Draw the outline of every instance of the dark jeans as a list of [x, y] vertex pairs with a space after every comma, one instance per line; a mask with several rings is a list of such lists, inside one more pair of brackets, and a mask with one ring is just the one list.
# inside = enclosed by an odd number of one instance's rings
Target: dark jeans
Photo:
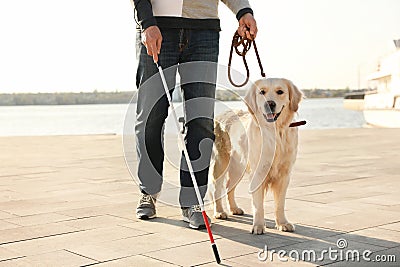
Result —
[[[163, 39], [158, 63], [163, 69], [171, 95], [175, 88], [177, 70], [181, 78], [180, 86], [184, 100], [185, 125], [186, 131], [185, 141], [202, 197], [204, 198], [207, 188], [209, 166], [214, 138], [214, 127], [213, 123], [214, 111], [215, 86], [217, 71], [217, 62], [219, 50], [219, 31], [210, 30], [161, 29]], [[153, 61], [152, 57], [148, 56], [145, 46], [141, 42], [140, 33], [137, 35], [137, 52], [138, 64], [136, 82], [139, 90], [138, 94], [135, 129], [138, 159], [138, 175], [141, 191], [150, 194], [155, 194], [161, 191], [164, 155], [163, 146], [163, 129], [169, 106], [157, 68]], [[183, 153], [181, 157], [180, 178], [181, 187], [179, 199], [182, 207], [187, 207], [198, 203]]]

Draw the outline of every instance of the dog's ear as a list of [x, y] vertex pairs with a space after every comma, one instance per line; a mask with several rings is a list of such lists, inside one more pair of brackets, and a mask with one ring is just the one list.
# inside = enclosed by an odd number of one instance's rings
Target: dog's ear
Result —
[[303, 95], [302, 93], [290, 80], [284, 79], [285, 83], [286, 83], [289, 90], [289, 98], [290, 102], [289, 107], [293, 112], [297, 112], [298, 108], [298, 106], [303, 97]]
[[257, 87], [254, 83], [247, 91], [245, 96], [244, 99], [245, 102], [251, 115], [253, 115], [254, 116], [257, 109], [256, 102], [256, 95]]

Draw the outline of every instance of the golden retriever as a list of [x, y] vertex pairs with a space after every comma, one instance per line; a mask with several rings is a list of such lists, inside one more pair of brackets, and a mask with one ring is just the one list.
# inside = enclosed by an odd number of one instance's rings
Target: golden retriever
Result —
[[214, 216], [219, 219], [225, 219], [229, 216], [223, 209], [221, 198], [226, 187], [229, 208], [232, 214], [239, 215], [244, 213], [242, 209], [238, 207], [234, 196], [236, 185], [245, 174], [249, 175], [250, 181], [249, 191], [252, 195], [253, 217], [252, 234], [261, 234], [265, 233], [264, 212], [264, 196], [269, 188], [273, 191], [275, 204], [275, 219], [277, 230], [293, 232], [295, 228], [285, 217], [285, 199], [291, 171], [296, 159], [298, 142], [298, 131], [296, 127], [290, 128], [289, 126], [293, 119], [303, 95], [292, 82], [286, 79], [274, 78], [257, 80], [248, 91], [244, 99], [248, 107], [248, 111], [228, 111], [216, 117], [215, 130], [216, 139], [214, 149], [214, 158], [211, 171], [214, 177]]

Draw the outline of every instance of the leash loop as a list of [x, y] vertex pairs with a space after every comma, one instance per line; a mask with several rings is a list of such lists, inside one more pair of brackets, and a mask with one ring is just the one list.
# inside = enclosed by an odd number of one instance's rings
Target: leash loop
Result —
[[[254, 48], [258, 63], [260, 68], [261, 74], [261, 76], [265, 78], [266, 76], [264, 72], [260, 57], [258, 51], [255, 41], [239, 35], [238, 31], [236, 31], [232, 39], [232, 41], [229, 58], [228, 65], [228, 78], [231, 84], [236, 87], [242, 87], [247, 84], [250, 74], [249, 68], [246, 60], [246, 56], [247, 52], [251, 49], [252, 42], [254, 44]], [[237, 84], [233, 82], [231, 75], [231, 65], [233, 52], [234, 48], [237, 55], [241, 56], [246, 70], [246, 77], [245, 81], [241, 84]]]

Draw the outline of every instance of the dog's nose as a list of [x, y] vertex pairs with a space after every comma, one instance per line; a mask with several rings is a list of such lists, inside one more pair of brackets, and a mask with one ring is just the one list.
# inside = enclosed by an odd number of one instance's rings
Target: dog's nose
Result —
[[274, 112], [276, 107], [276, 103], [273, 101], [267, 101], [266, 105], [265, 106], [265, 107], [267, 111], [270, 110], [272, 112]]

